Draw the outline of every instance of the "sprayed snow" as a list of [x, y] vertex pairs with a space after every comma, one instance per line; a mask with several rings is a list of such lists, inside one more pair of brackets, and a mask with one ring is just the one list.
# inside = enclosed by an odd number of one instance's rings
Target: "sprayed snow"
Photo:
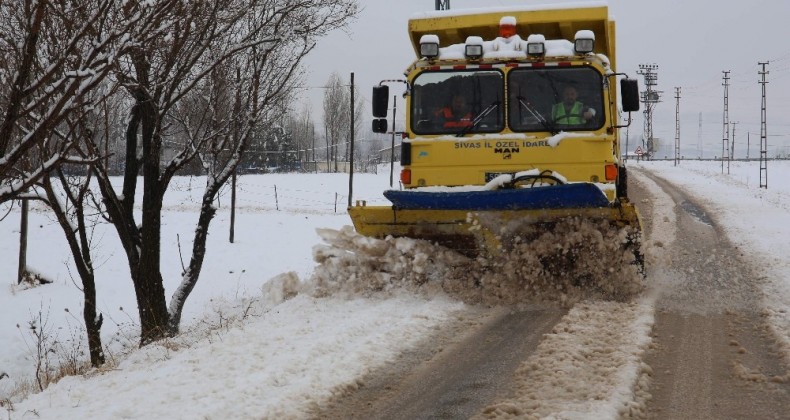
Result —
[[488, 230], [502, 236], [502, 247], [477, 258], [469, 258], [427, 241], [405, 238], [378, 239], [360, 236], [350, 226], [340, 230], [320, 230], [319, 234], [327, 244], [314, 247], [314, 258], [320, 267], [312, 279], [316, 294], [320, 296], [341, 291], [357, 294], [402, 289], [429, 296], [444, 293], [470, 304], [480, 303], [513, 305], [528, 302], [556, 302], [563, 305], [571, 305], [585, 298], [602, 297], [613, 299], [626, 299], [642, 291], [643, 282], [633, 262], [634, 254], [625, 247], [629, 230], [609, 227], [609, 223], [569, 218], [555, 222], [550, 231], [532, 221], [514, 220], [507, 222], [479, 214], [472, 229]]

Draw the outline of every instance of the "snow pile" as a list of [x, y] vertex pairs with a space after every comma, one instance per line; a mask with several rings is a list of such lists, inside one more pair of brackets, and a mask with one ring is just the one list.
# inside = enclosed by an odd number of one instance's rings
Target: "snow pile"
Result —
[[528, 419], [547, 418], [609, 418], [636, 417], [643, 414], [645, 398], [637, 395], [646, 392], [647, 380], [651, 374], [650, 367], [640, 361], [650, 342], [649, 333], [652, 327], [654, 306], [650, 302], [627, 303], [597, 301], [577, 304], [543, 339], [535, 352], [517, 369], [513, 396], [484, 409], [480, 418], [524, 418]]
[[9, 418], [72, 419], [85, 418], [105, 419], [272, 418], [308, 418], [312, 408], [364, 384], [359, 378], [392, 362], [400, 354], [454, 318], [463, 305], [446, 299], [428, 300], [405, 296], [382, 299], [318, 299], [300, 295], [274, 306], [260, 300], [241, 302], [220, 302], [197, 324], [211, 327], [209, 332], [190, 331], [176, 338], [156, 343], [135, 352], [113, 369], [100, 374], [67, 377], [40, 393], [15, 404]]
[[400, 290], [408, 290], [427, 296], [439, 294], [443, 292], [443, 283], [474, 282], [474, 278], [467, 278], [465, 273], [473, 264], [473, 260], [447, 249], [432, 244], [426, 241], [414, 240], [406, 238], [389, 238], [382, 240], [358, 235], [351, 226], [346, 226], [339, 231], [328, 229], [319, 229], [318, 233], [328, 245], [316, 245], [313, 250], [314, 258], [320, 266], [315, 271], [307, 286], [310, 292], [316, 296], [325, 296], [333, 294], [341, 294], [359, 296], [369, 296]]
[[340, 293], [366, 296], [398, 290], [407, 290], [427, 296], [443, 293], [470, 304], [497, 304], [512, 305], [521, 303], [547, 301], [569, 305], [589, 297], [623, 300], [633, 296], [643, 289], [643, 281], [634, 263], [634, 253], [626, 247], [629, 234], [628, 229], [612, 229], [608, 223], [569, 218], [554, 223], [550, 226], [513, 222], [499, 230], [507, 240], [493, 253], [470, 258], [426, 241], [407, 238], [388, 238], [383, 240], [361, 236], [348, 227], [339, 231], [323, 229], [318, 232], [327, 244], [314, 247], [314, 259], [320, 265], [307, 286], [316, 297]]

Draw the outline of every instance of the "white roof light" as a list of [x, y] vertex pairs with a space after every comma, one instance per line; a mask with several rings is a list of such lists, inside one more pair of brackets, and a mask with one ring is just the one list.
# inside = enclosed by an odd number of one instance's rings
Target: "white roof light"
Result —
[[545, 36], [541, 34], [530, 34], [527, 39], [527, 54], [530, 56], [543, 56], [545, 53]]
[[579, 30], [575, 35], [575, 39], [574, 48], [576, 53], [583, 54], [589, 53], [593, 52], [594, 46], [595, 36], [593, 32], [589, 30]]
[[439, 54], [439, 39], [438, 35], [432, 34], [425, 34], [420, 39], [420, 54], [424, 57], [431, 59], [437, 57]]
[[465, 49], [465, 54], [468, 58], [473, 59], [478, 59], [482, 57], [483, 53], [483, 39], [478, 36], [470, 36], [466, 38]]

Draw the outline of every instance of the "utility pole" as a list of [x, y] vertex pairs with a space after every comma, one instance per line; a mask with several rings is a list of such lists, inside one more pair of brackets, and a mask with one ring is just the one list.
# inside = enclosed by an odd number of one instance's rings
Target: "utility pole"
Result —
[[435, 10], [449, 10], [450, 8], [450, 0], [435, 0], [435, 6], [436, 6]]
[[649, 160], [651, 159], [654, 151], [654, 144], [652, 118], [654, 108], [656, 104], [660, 102], [660, 95], [662, 92], [652, 89], [657, 85], [657, 73], [658, 65], [654, 64], [640, 64], [637, 73], [644, 76], [644, 83], [646, 87], [646, 91], [642, 93], [642, 101], [645, 105], [644, 115], [645, 114], [643, 146], [645, 146], [644, 139], [647, 139], [646, 152]]
[[722, 166], [721, 170], [724, 174], [724, 166], [725, 158], [727, 161], [727, 174], [730, 174], [729, 155], [729, 127], [728, 104], [728, 99], [729, 75], [730, 71], [723, 71], [724, 100], [723, 111], [723, 123], [722, 146]]
[[768, 83], [766, 80], [766, 75], [770, 73], [765, 69], [769, 62], [757, 62], [763, 69], [757, 74], [761, 75], [761, 80], [757, 83], [761, 83], [762, 89], [761, 116], [760, 165], [760, 188], [767, 188], [767, 146], [766, 107], [766, 84]]
[[350, 133], [349, 180], [348, 209], [352, 206], [353, 185], [354, 163], [355, 124], [355, 93], [354, 72], [350, 72], [350, 77]]
[[396, 117], [396, 111], [397, 107], [396, 105], [397, 101], [397, 96], [393, 94], [393, 114], [391, 147], [390, 160], [390, 175], [389, 179], [390, 187], [394, 186], [393, 185], [394, 161], [395, 154], [394, 150], [395, 144], [395, 139]]
[[680, 156], [680, 133], [679, 114], [679, 110], [681, 87], [675, 87], [676, 110], [675, 115], [675, 145], [674, 166], [677, 166], [679, 164]]
[[732, 133], [730, 145], [731, 149], [730, 150], [730, 159], [734, 159], [735, 136], [736, 132], [736, 127], [739, 122], [735, 121], [731, 123], [732, 127]]
[[627, 127], [626, 125], [626, 147], [625, 156], [624, 160], [626, 161], [628, 160], [629, 142], [630, 137], [629, 133], [629, 129], [630, 123]]
[[703, 155], [702, 134], [702, 112], [699, 112], [698, 133], [698, 153], [699, 159], [703, 159]]
[[747, 132], [747, 143], [746, 156], [746, 160], [749, 161], [750, 149], [750, 132]]
[[315, 173], [318, 173], [318, 167], [316, 157], [316, 150], [315, 143], [316, 139], [315, 130], [315, 124], [311, 124], [312, 130], [312, 159]]
[[231, 210], [230, 219], [229, 242], [234, 244], [235, 232], [235, 219], [236, 199], [236, 195], [237, 167], [233, 171], [231, 178]]
[[21, 202], [20, 235], [20, 241], [18, 265], [18, 284], [20, 284], [27, 279], [28, 275], [27, 264], [27, 250], [28, 228], [28, 218], [29, 208], [27, 199], [22, 199]]

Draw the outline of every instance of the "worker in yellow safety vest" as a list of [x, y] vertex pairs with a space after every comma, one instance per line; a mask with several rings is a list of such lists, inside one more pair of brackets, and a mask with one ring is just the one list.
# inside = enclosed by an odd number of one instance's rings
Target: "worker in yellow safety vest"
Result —
[[562, 102], [555, 104], [552, 108], [552, 120], [555, 124], [562, 125], [582, 125], [587, 123], [595, 116], [596, 112], [593, 108], [585, 106], [582, 102], [578, 101], [578, 94], [575, 87], [568, 85], [563, 90], [563, 98]]

